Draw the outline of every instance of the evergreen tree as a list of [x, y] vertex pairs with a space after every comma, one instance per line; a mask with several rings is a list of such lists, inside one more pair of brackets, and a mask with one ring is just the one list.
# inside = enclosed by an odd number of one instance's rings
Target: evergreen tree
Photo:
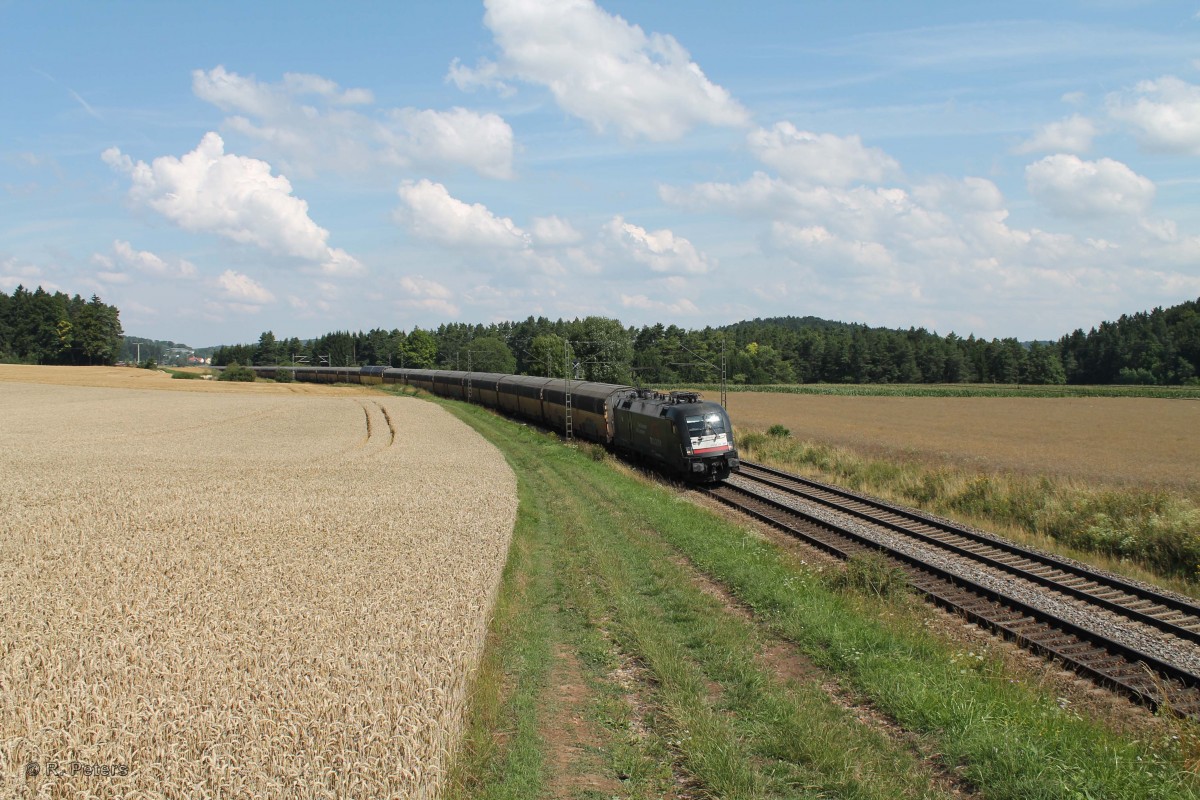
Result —
[[268, 330], [262, 333], [254, 353], [252, 363], [256, 365], [275, 365], [281, 362], [281, 351], [273, 331]]
[[121, 330], [118, 308], [106, 305], [94, 294], [89, 303], [78, 295], [69, 296], [61, 292], [49, 293], [39, 286], [33, 293], [18, 285], [11, 297], [0, 292], [0, 357], [37, 364], [115, 364], [121, 345]]

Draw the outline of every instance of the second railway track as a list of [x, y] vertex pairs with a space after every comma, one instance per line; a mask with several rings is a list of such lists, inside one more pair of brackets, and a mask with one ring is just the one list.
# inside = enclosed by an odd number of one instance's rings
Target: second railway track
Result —
[[912, 586], [938, 603], [1035, 651], [1057, 659], [1078, 672], [1152, 707], [1170, 706], [1177, 713], [1200, 718], [1200, 607], [1181, 598], [1055, 557], [912, 510], [885, 503], [829, 485], [743, 461], [742, 473], [707, 492], [716, 499], [844, 558], [868, 550], [881, 551], [906, 571]]

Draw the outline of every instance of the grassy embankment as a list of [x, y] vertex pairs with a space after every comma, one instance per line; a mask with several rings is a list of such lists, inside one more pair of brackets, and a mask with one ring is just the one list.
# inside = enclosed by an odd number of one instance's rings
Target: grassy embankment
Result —
[[174, 369], [161, 366], [160, 370], [170, 375], [172, 379], [193, 380], [205, 379], [205, 373], [180, 369]]
[[[885, 598], [841, 588], [758, 536], [695, 506], [676, 492], [615, 470], [601, 450], [573, 447], [477, 408], [447, 402], [447, 407], [498, 445], [518, 476], [520, 501], [515, 534], [482, 668], [476, 679], [467, 734], [446, 796], [453, 798], [612, 797], [946, 797], [963, 788], [994, 798], [1169, 798], [1194, 796], [1196, 781], [1185, 769], [1190, 748], [1164, 734], [1118, 735], [1101, 722], [1083, 719], [1024, 681], [1000, 657], [967, 657], [960, 646], [939, 639], [925, 626], [931, 612], [903, 595]], [[866, 725], [873, 713], [892, 722]]]
[[772, 431], [740, 430], [738, 442], [742, 457], [807, 474], [927, 510], [972, 521], [1003, 533], [1089, 560], [1101, 555], [1101, 565], [1150, 579], [1168, 579], [1170, 587], [1193, 594], [1200, 590], [1200, 510], [1192, 500], [1172, 490], [1134, 487], [1098, 487], [1079, 480], [1007, 473], [974, 471], [957, 467], [932, 465], [923, 459], [889, 458], [865, 455], [848, 448], [792, 439], [783, 428]]

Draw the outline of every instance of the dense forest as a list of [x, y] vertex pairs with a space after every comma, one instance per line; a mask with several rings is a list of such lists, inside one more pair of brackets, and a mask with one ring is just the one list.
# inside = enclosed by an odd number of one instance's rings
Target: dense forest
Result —
[[923, 329], [893, 330], [805, 317], [757, 319], [718, 328], [687, 330], [674, 326], [625, 327], [617, 320], [597, 317], [552, 321], [543, 317], [487, 325], [445, 324], [435, 330], [332, 332], [310, 341], [276, 339], [272, 332], [264, 332], [257, 343], [219, 347], [214, 354], [214, 363], [272, 364], [299, 361], [316, 365], [386, 365], [562, 376], [569, 366], [572, 376], [590, 380], [653, 385], [719, 381], [723, 367], [730, 383], [863, 383], [1194, 384], [1200, 383], [1200, 303], [1199, 299], [1169, 308], [1127, 315], [1086, 332], [1078, 330], [1054, 342], [1021, 343], [1014, 338], [988, 340], [933, 333]]
[[1200, 299], [1164, 309], [1158, 308], [1151, 311], [1122, 316], [1115, 322], [1105, 322], [1087, 333], [1077, 330], [1059, 341], [1058, 346], [1068, 382], [1082, 384], [1104, 384], [1123, 383], [1171, 385], [1200, 383]]
[[104, 304], [95, 294], [88, 300], [58, 292], [52, 294], [39, 287], [33, 293], [19, 285], [10, 296], [0, 291], [0, 361], [40, 364], [99, 365], [116, 363], [122, 343], [122, 330], [118, 308]]
[[[803, 317], [756, 319], [722, 327], [687, 330], [671, 325], [628, 327], [613, 319], [597, 317], [552, 321], [544, 317], [486, 325], [455, 323], [428, 330], [375, 329], [365, 332], [334, 331], [311, 340], [277, 340], [271, 331], [264, 332], [257, 343], [215, 348], [215, 365], [297, 363], [338, 366], [375, 364], [545, 375], [603, 381], [649, 385], [719, 381], [722, 373], [734, 384], [818, 383], [1200, 384], [1200, 299], [1168, 308], [1126, 315], [1087, 331], [1077, 330], [1054, 342], [1023, 343], [1013, 338], [987, 340], [915, 329], [896, 330]], [[143, 359], [163, 356], [174, 343], [123, 338], [118, 309], [101, 301], [18, 286], [11, 296], [0, 291], [0, 360], [39, 364], [108, 364], [131, 359], [140, 340]]]

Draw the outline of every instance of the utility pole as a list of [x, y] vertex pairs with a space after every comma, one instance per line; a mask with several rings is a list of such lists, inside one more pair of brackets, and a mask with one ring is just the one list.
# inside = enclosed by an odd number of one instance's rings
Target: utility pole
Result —
[[725, 337], [722, 335], [721, 342], [721, 406], [728, 411], [727, 400], [727, 365], [725, 343]]
[[564, 404], [565, 410], [564, 429], [564, 437], [569, 443], [573, 438], [573, 408], [571, 390], [571, 374], [570, 341], [564, 337]]

